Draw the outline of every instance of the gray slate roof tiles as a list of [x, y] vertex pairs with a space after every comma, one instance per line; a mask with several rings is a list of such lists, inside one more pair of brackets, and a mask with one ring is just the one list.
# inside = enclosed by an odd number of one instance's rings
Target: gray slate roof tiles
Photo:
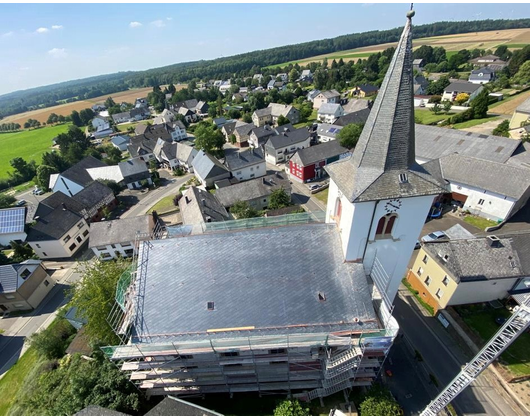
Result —
[[291, 159], [294, 162], [299, 163], [305, 166], [330, 158], [344, 154], [349, 152], [347, 148], [342, 147], [338, 141], [330, 141], [307, 148], [298, 150], [295, 154]]
[[225, 164], [227, 168], [231, 171], [235, 171], [242, 168], [260, 163], [261, 162], [265, 163], [265, 159], [262, 149], [248, 149], [244, 151], [240, 151], [226, 150], [225, 160]]
[[148, 234], [152, 233], [154, 225], [153, 217], [150, 213], [149, 215], [98, 222], [92, 223], [90, 227], [89, 248], [95, 247], [128, 242], [134, 242], [137, 232], [144, 234]]

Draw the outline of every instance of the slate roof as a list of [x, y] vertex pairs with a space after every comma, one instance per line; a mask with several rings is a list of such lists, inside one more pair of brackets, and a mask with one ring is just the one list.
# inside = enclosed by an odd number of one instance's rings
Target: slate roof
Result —
[[521, 167], [525, 168], [530, 169], [530, 142], [526, 142], [520, 144], [511, 157], [507, 160], [507, 164]]
[[496, 136], [467, 132], [459, 130], [415, 124], [415, 144], [416, 148], [415, 153], [418, 158], [422, 160], [429, 160], [436, 159], [449, 154], [458, 153], [461, 155], [469, 156], [501, 163], [506, 162], [514, 153], [520, 144], [519, 140]]
[[220, 163], [216, 158], [201, 150], [197, 154], [194, 159], [192, 163], [194, 170], [203, 180], [220, 175], [224, 174], [229, 173], [225, 166]]
[[36, 224], [29, 229], [26, 241], [31, 242], [48, 241], [60, 239], [63, 236], [75, 225], [84, 219], [80, 214], [70, 210], [67, 208], [66, 210], [61, 207], [58, 207], [43, 217], [40, 217]]
[[529, 98], [526, 100], [520, 105], [516, 108], [516, 112], [530, 113], [530, 98]]
[[138, 232], [142, 234], [152, 234], [154, 226], [153, 216], [149, 214], [142, 216], [104, 221], [91, 223], [90, 227], [89, 248], [95, 247], [128, 242], [134, 242]]
[[367, 93], [377, 92], [379, 89], [378, 87], [373, 85], [367, 84], [361, 84], [363, 85], [358, 85], [357, 87], [364, 92]]
[[130, 111], [126, 111], [126, 112], [117, 113], [112, 115], [112, 117], [115, 122], [122, 119], [130, 119], [131, 117], [131, 113]]
[[302, 142], [306, 140], [311, 136], [307, 128], [301, 128], [288, 131], [283, 131], [277, 130], [280, 134], [270, 137], [265, 146], [266, 150], [277, 150], [283, 148]]
[[452, 154], [443, 157], [432, 163], [428, 162], [424, 166], [430, 168], [437, 164], [440, 166], [442, 180], [448, 180], [457, 183], [461, 183], [513, 198], [517, 200], [523, 196], [530, 187], [530, 170], [513, 166], [456, 154]]
[[270, 126], [266, 125], [263, 125], [265, 126], [253, 128], [252, 131], [258, 140], [265, 140], [269, 138], [271, 136], [275, 134], [275, 132]]
[[252, 123], [246, 123], [248, 124], [236, 125], [236, 126], [234, 130], [234, 135], [236, 132], [239, 136], [246, 135], [250, 135], [251, 131], [255, 128], [255, 125]]
[[[500, 245], [493, 247], [489, 245], [487, 238], [482, 238], [440, 242], [428, 242], [422, 244], [422, 248], [440, 265], [446, 269], [457, 283], [469, 281], [480, 281], [498, 278], [516, 277], [524, 274], [519, 259], [517, 251], [513, 247], [510, 239], [500, 239]], [[443, 259], [447, 256], [446, 260]]]
[[227, 149], [225, 157], [225, 166], [232, 172], [248, 166], [255, 165], [261, 163], [261, 162], [265, 163], [265, 158], [262, 150], [256, 148], [254, 149], [248, 149], [244, 151], [235, 151]]
[[318, 110], [318, 114], [330, 114], [334, 115], [342, 108], [340, 104], [332, 103], [327, 103], [327, 102], [322, 104]]
[[195, 149], [191, 146], [183, 143], [179, 143], [177, 149], [176, 154], [176, 158], [181, 161], [186, 162], [187, 162], [194, 150]]
[[366, 108], [359, 110], [342, 116], [337, 119], [334, 124], [341, 126], [345, 126], [349, 124], [365, 124], [371, 112], [370, 108]]
[[294, 162], [303, 166], [307, 166], [311, 164], [344, 154], [349, 152], [349, 150], [341, 146], [338, 141], [329, 141], [321, 144], [298, 150], [291, 159]]
[[197, 225], [203, 222], [214, 222], [227, 220], [231, 219], [228, 213], [215, 196], [208, 192], [193, 186], [192, 186], [183, 193], [183, 197], [179, 201], [179, 206], [182, 217], [182, 221], [184, 225]]
[[58, 191], [43, 199], [38, 205], [34, 217], [43, 217], [47, 215], [57, 208], [62, 207], [63, 204], [69, 209], [75, 212], [80, 212], [83, 210], [83, 206], [79, 203], [72, 197], [67, 196], [67, 195], [60, 191]]
[[464, 81], [457, 81], [459, 82], [454, 82], [447, 86], [444, 90], [444, 92], [457, 92], [461, 93], [462, 92], [471, 94], [477, 90], [481, 87], [481, 85], [468, 82]]
[[[207, 330], [247, 326], [255, 328], [250, 333], [262, 336], [317, 332], [331, 333], [353, 329], [373, 330], [379, 328], [371, 301], [371, 295], [362, 264], [344, 263], [339, 232], [333, 225], [316, 223], [305, 225], [263, 228], [185, 236], [151, 242], [146, 270], [145, 287], [149, 292], [144, 295], [142, 315], [137, 318], [131, 342], [182, 342], [204, 338], [241, 337], [241, 331], [214, 332]], [[207, 310], [207, 302], [214, 302], [214, 310]], [[325, 301], [318, 300], [318, 292], [325, 294]], [[304, 259], [300, 258], [300, 249], [304, 249]], [[197, 264], [197, 256], [201, 256], [201, 263]]]
[[275, 103], [270, 103], [268, 107], [269, 108], [271, 109], [271, 115], [274, 117], [279, 117], [280, 115], [287, 116], [288, 113], [293, 109], [293, 105], [287, 105]]
[[148, 172], [148, 168], [147, 165], [141, 158], [137, 157], [123, 162], [119, 162], [118, 165], [123, 176], [125, 177], [134, 175], [146, 172]]
[[350, 99], [346, 104], [342, 105], [343, 109], [346, 114], [356, 112], [365, 109], [369, 108], [371, 101], [362, 99]]
[[188, 401], [171, 396], [167, 396], [157, 405], [145, 414], [145, 416], [221, 416], [223, 415], [216, 412], [200, 406]]
[[130, 139], [129, 136], [123, 135], [117, 135], [119, 136], [114, 136], [111, 140], [111, 141], [114, 145], [119, 146], [125, 143], [129, 143]]
[[217, 190], [215, 195], [224, 208], [229, 208], [238, 201], [248, 201], [263, 197], [267, 197], [275, 190], [283, 187], [286, 192], [290, 193], [291, 189], [290, 182], [284, 174], [277, 172], [275, 174], [257, 178], [229, 186], [223, 187]]
[[89, 209], [95, 206], [107, 197], [115, 195], [111, 189], [105, 185], [97, 181], [94, 181], [89, 185], [85, 188], [73, 196], [72, 199], [78, 203], [85, 209]]
[[68, 169], [62, 172], [61, 174], [63, 177], [84, 187], [93, 181], [92, 177], [91, 177], [87, 171], [87, 169], [108, 166], [108, 165], [92, 156], [88, 156], [83, 159]]
[[259, 109], [253, 112], [256, 114], [256, 116], [261, 117], [271, 115], [271, 108], [267, 107], [268, 108]]
[[[412, 48], [411, 18], [408, 18], [396, 50], [357, 145], [351, 158], [330, 164], [325, 168], [342, 193], [352, 202], [372, 201], [391, 198], [436, 195], [446, 191], [440, 183], [415, 161], [415, 144], [413, 95]], [[400, 182], [400, 178], [404, 173], [407, 178], [406, 182]]]
[[29, 277], [29, 276], [25, 279], [19, 275], [24, 271], [25, 268], [29, 268], [32, 273], [35, 270], [30, 267], [40, 266], [40, 260], [27, 260], [22, 263], [5, 265], [0, 266], [0, 293], [11, 293], [16, 292]]
[[343, 127], [338, 125], [332, 124], [323, 123], [319, 123], [317, 126], [317, 135], [329, 137], [336, 138], [337, 134], [341, 131]]
[[326, 99], [330, 99], [335, 97], [340, 96], [340, 93], [334, 89], [330, 90], [318, 92], [320, 93], [318, 94], [322, 94]]

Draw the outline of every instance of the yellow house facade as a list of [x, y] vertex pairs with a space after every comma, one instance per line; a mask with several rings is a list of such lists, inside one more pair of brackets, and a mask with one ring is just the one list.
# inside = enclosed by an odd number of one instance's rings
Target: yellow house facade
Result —
[[509, 124], [510, 129], [520, 128], [522, 123], [526, 121], [530, 121], [530, 98], [517, 107], [513, 114]]

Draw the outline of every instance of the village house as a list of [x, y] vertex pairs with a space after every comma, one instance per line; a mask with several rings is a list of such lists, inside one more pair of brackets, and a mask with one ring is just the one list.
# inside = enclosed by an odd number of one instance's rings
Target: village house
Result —
[[415, 70], [419, 72], [422, 72], [423, 70], [423, 66], [424, 60], [420, 58], [421, 59], [414, 59], [413, 62], [413, 70]]
[[287, 161], [298, 149], [309, 147], [310, 145], [311, 136], [307, 128], [294, 129], [291, 124], [290, 124], [276, 128], [278, 133], [278, 134], [269, 138], [264, 147], [266, 161], [275, 165], [279, 163]]
[[469, 83], [480, 84], [478, 85], [489, 83], [495, 80], [495, 72], [488, 67], [483, 67], [476, 70], [471, 71], [470, 75], [468, 79]]
[[459, 93], [467, 93], [469, 96], [469, 101], [473, 100], [484, 88], [482, 85], [468, 82], [466, 81], [460, 81], [452, 83], [445, 88], [442, 97], [442, 101], [449, 101], [453, 102], [456, 98]]
[[526, 100], [516, 108], [513, 114], [509, 124], [510, 129], [520, 128], [525, 125], [530, 125], [530, 98]]
[[316, 89], [312, 89], [314, 90], [309, 91], [307, 95], [307, 100], [310, 102], [314, 102], [314, 100], [319, 93], [320, 95], [320, 90]]
[[502, 60], [498, 56], [492, 55], [487, 55], [485, 56], [476, 58], [469, 60], [469, 63], [473, 64], [474, 66], [478, 66], [482, 67], [486, 66], [496, 72], [501, 71], [508, 63]]
[[246, 180], [263, 176], [266, 174], [266, 165], [263, 151], [261, 149], [251, 148], [244, 151], [235, 151], [227, 149], [225, 159], [225, 165], [231, 172], [232, 176], [236, 178], [240, 181]]
[[94, 129], [98, 129], [99, 127], [106, 126], [108, 123], [109, 118], [96, 115], [92, 120], [92, 126]]
[[120, 171], [123, 177], [123, 184], [126, 185], [129, 190], [141, 188], [143, 186], [142, 184], [152, 185], [153, 183], [148, 167], [146, 163], [141, 157], [137, 157], [123, 162], [119, 162], [118, 165]]
[[281, 188], [290, 195], [291, 193], [291, 185], [285, 173], [281, 172], [276, 172], [262, 177], [220, 188], [216, 192], [215, 196], [224, 208], [229, 209], [237, 202], [246, 202], [251, 207], [258, 211], [268, 208], [269, 203], [269, 198], [272, 192]]
[[109, 122], [106, 123], [97, 127], [91, 134], [92, 138], [99, 139], [110, 136], [114, 131]]
[[179, 166], [178, 160], [176, 156], [177, 149], [178, 143], [170, 143], [165, 141], [161, 139], [158, 139], [155, 147], [153, 153], [157, 161], [165, 168], [172, 170], [178, 166]]
[[176, 155], [179, 167], [191, 173], [193, 172], [193, 161], [198, 152], [198, 150], [191, 145], [182, 142], [178, 144]]
[[191, 186], [183, 192], [183, 196], [179, 201], [179, 207], [182, 218], [183, 225], [197, 226], [206, 223], [217, 222], [232, 219], [225, 209], [219, 202], [215, 195], [194, 186]]
[[248, 123], [238, 120], [230, 120], [223, 124], [221, 128], [221, 132], [224, 136], [226, 142], [230, 142], [230, 136], [235, 133], [234, 132], [237, 126], [238, 127], [244, 126]]
[[339, 118], [344, 115], [344, 110], [340, 104], [336, 103], [323, 103], [318, 110], [317, 117], [319, 121], [325, 123], [332, 124]]
[[133, 254], [136, 240], [138, 236], [145, 239], [151, 237], [155, 228], [155, 220], [153, 214], [148, 214], [142, 216], [104, 221], [90, 224], [90, 233], [89, 246], [97, 257], [102, 260], [109, 260], [119, 258], [130, 258]]
[[22, 242], [25, 240], [27, 235], [25, 231], [26, 209], [25, 207], [16, 207], [10, 208], [0, 209], [0, 245], [4, 246], [8, 246], [11, 241]]
[[111, 144], [116, 148], [121, 151], [126, 151], [128, 145], [130, 141], [130, 137], [127, 135], [116, 135], [111, 138]]
[[340, 103], [340, 93], [333, 89], [334, 90], [322, 91], [315, 95], [312, 100], [314, 109], [319, 109], [323, 103], [330, 103], [334, 104], [336, 103]]
[[214, 157], [207, 153], [201, 150], [196, 155], [192, 162], [193, 170], [197, 179], [199, 180], [204, 187], [208, 188], [212, 187], [215, 181], [230, 178], [230, 171]]
[[300, 120], [300, 114], [298, 110], [294, 106], [290, 105], [286, 105], [275, 103], [270, 103], [268, 107], [271, 111], [272, 121], [273, 124], [277, 124], [277, 121], [280, 116], [287, 118], [291, 124], [297, 124]]
[[272, 118], [271, 109], [269, 108], [262, 108], [264, 109], [260, 109], [253, 112], [252, 117], [253, 124], [257, 127], [262, 127], [266, 125], [272, 125]]
[[109, 166], [92, 156], [87, 156], [76, 164], [59, 174], [53, 174], [50, 176], [49, 187], [54, 193], [60, 191], [71, 197], [82, 190], [94, 181], [87, 169], [104, 167]]
[[317, 133], [317, 141], [321, 143], [337, 140], [337, 136], [343, 127], [338, 125], [334, 125], [325, 123], [321, 123], [317, 125], [316, 135]]
[[313, 75], [310, 69], [304, 69], [306, 70], [302, 70], [302, 71], [298, 80], [298, 81], [302, 81], [311, 82], [313, 79]]
[[289, 172], [293, 180], [304, 183], [320, 179], [326, 174], [324, 169], [325, 165], [338, 160], [349, 157], [351, 154], [348, 149], [341, 146], [338, 141], [331, 141], [322, 144], [299, 150], [293, 155], [289, 162]]
[[55, 280], [50, 277], [42, 263], [38, 260], [27, 260], [20, 263], [0, 266], [0, 315], [15, 311], [22, 311], [36, 309], [56, 283]]
[[270, 137], [276, 134], [274, 129], [268, 125], [260, 126], [252, 129], [249, 140], [249, 146], [256, 148], [261, 148], [267, 141]]
[[373, 85], [367, 84], [362, 84], [364, 85], [359, 85], [352, 89], [352, 95], [354, 95], [360, 97], [366, 97], [375, 95], [378, 93], [379, 89], [378, 87]]
[[253, 129], [257, 127], [253, 123], [243, 124], [245, 125], [236, 126], [233, 133], [236, 139], [235, 145], [238, 147], [248, 147], [248, 142]]

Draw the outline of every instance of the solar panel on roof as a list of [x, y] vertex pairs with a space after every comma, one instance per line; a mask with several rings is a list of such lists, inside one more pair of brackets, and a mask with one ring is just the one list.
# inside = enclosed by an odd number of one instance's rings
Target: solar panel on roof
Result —
[[14, 208], [12, 209], [5, 209], [0, 211], [0, 234], [4, 234], [21, 232], [24, 230], [25, 216], [25, 208]]

